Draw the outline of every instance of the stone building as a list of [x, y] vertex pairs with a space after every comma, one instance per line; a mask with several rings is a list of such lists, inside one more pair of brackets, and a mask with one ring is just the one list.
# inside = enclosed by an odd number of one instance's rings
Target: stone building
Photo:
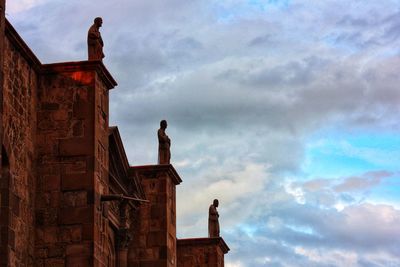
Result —
[[[109, 126], [109, 91], [118, 85], [101, 61], [87, 61], [46, 64], [41, 63], [11, 25], [4, 17], [4, 0], [0, 0], [1, 13], [0, 28], [0, 96], [1, 104], [0, 129], [2, 145], [0, 175], [0, 266], [77, 267], [93, 266], [126, 267], [169, 267], [224, 266], [224, 255], [230, 250], [222, 238], [176, 239], [176, 186], [183, 182], [172, 165], [131, 166], [128, 162], [118, 128]], [[130, 198], [120, 198], [121, 194]]]

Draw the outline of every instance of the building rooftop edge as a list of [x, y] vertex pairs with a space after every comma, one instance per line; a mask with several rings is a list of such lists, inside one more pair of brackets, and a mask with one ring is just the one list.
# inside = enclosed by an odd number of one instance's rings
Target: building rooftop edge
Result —
[[38, 71], [39, 71], [42, 65], [40, 61], [29, 47], [15, 29], [10, 22], [6, 19], [5, 20], [5, 33], [6, 35], [9, 39], [12, 44], [21, 50], [19, 51], [26, 60]]
[[135, 166], [130, 166], [131, 170], [136, 171], [166, 171], [170, 174], [174, 181], [176, 185], [180, 184], [182, 181], [182, 180], [179, 175], [175, 169], [172, 164], [157, 164], [153, 165], [149, 165]]
[[112, 76], [105, 66], [100, 60], [96, 60], [90, 61], [84, 60], [86, 61], [80, 61], [64, 62], [45, 64], [42, 65], [42, 73], [48, 74], [46, 73], [67, 72], [73, 72], [77, 71], [86, 70], [96, 71], [107, 85], [108, 89], [113, 89], [117, 84], [117, 83]]
[[214, 238], [191, 238], [181, 239], [177, 239], [177, 246], [188, 246], [207, 245], [219, 245], [225, 255], [230, 249], [222, 237], [216, 237]]

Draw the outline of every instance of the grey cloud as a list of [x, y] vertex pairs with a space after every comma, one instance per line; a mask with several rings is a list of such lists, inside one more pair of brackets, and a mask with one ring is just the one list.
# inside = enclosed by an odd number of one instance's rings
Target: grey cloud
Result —
[[370, 172], [372, 173], [368, 173], [363, 177], [350, 177], [346, 179], [341, 183], [335, 186], [334, 190], [338, 192], [348, 192], [360, 190], [364, 190], [375, 186], [379, 184], [385, 178], [392, 176], [392, 174], [388, 172]]
[[397, 12], [393, 14], [388, 16], [389, 17], [385, 18], [383, 22], [386, 24], [384, 33], [382, 37], [389, 42], [393, 42], [398, 40], [400, 35], [400, 29], [399, 31], [400, 24], [400, 20], [399, 18], [400, 12]]
[[333, 179], [331, 178], [318, 178], [309, 180], [305, 182], [292, 182], [292, 188], [300, 188], [304, 193], [304, 198], [306, 203], [313, 203], [320, 207], [324, 208], [333, 206], [337, 203], [344, 203], [347, 207], [347, 205], [360, 203], [375, 187], [379, 186], [387, 179], [395, 178], [394, 173], [384, 171], [374, 171], [370, 172], [364, 173], [358, 176], [342, 177]]
[[[355, 18], [347, 14], [339, 21], [338, 20], [338, 25], [341, 26], [352, 26], [359, 27], [363, 28], [368, 26], [372, 26], [376, 24], [377, 23], [369, 20], [367, 19], [369, 18]], [[375, 19], [374, 17], [373, 19]]]
[[337, 22], [338, 26], [344, 26], [346, 30], [337, 32], [336, 42], [340, 43], [358, 46], [362, 48], [367, 48], [371, 46], [375, 46], [382, 45], [394, 42], [398, 40], [400, 33], [398, 29], [400, 24], [399, 16], [399, 12], [389, 13], [370, 10], [364, 13], [352, 14], [347, 14]]
[[266, 66], [260, 70], [258, 70], [254, 73], [242, 76], [242, 80], [244, 85], [250, 84], [256, 87], [260, 87], [263, 89], [279, 87], [280, 88], [288, 86], [292, 86], [296, 88], [306, 86], [315, 79], [315, 75], [322, 70], [329, 64], [329, 60], [323, 59], [313, 55], [312, 57], [304, 58], [300, 60], [293, 60], [277, 66]]
[[251, 46], [257, 46], [264, 45], [271, 42], [272, 39], [270, 34], [266, 34], [261, 36], [256, 37], [249, 42], [248, 45]]
[[[353, 62], [345, 62], [339, 65], [328, 65], [321, 69], [318, 64], [311, 70], [316, 78], [311, 81], [309, 87], [295, 86], [285, 90], [267, 90], [254, 92], [253, 87], [225, 80], [215, 80], [215, 74], [227, 75], [233, 64], [227, 65], [211, 66], [196, 71], [175, 74], [139, 90], [121, 92], [119, 87], [115, 92], [118, 102], [117, 106], [112, 106], [113, 114], [118, 114], [119, 123], [128, 125], [134, 122], [142, 127], [134, 131], [140, 131], [142, 136], [151, 134], [160, 119], [166, 116], [171, 122], [171, 129], [176, 140], [193, 140], [203, 148], [211, 147], [206, 145], [228, 140], [230, 136], [240, 140], [249, 140], [254, 153], [259, 154], [258, 158], [263, 161], [275, 158], [272, 165], [294, 170], [302, 158], [302, 137], [317, 127], [340, 121], [351, 127], [386, 127], [382, 122], [389, 122], [398, 108], [395, 100], [398, 93], [395, 89], [396, 79], [393, 77], [393, 85], [380, 86], [382, 80], [391, 73], [386, 74], [387, 70], [378, 68], [368, 69], [369, 73], [375, 73], [374, 80], [364, 80], [364, 74], [354, 73], [358, 68]], [[230, 155], [244, 154], [248, 149], [232, 144], [238, 149]], [[377, 119], [361, 122], [360, 120], [372, 116]], [[214, 139], [209, 137], [217, 134], [222, 138]], [[241, 79], [247, 75], [240, 75], [241, 71], [236, 71]], [[193, 154], [199, 153], [194, 146]], [[370, 90], [378, 86], [383, 88]], [[392, 122], [398, 121], [394, 117]], [[385, 96], [391, 93], [392, 97]], [[136, 107], [133, 111], [130, 106]], [[385, 120], [380, 119], [385, 116]]]
[[[271, 232], [267, 229], [260, 231], [254, 233], [254, 236], [265, 236], [282, 244], [286, 244], [286, 247], [291, 248], [293, 255], [296, 247], [301, 247], [307, 250], [316, 248], [323, 255], [336, 250], [344, 253], [353, 252], [361, 262], [372, 264], [374, 260], [370, 259], [368, 255], [374, 255], [382, 250], [389, 252], [387, 256], [378, 259], [381, 263], [395, 262], [399, 263], [400, 260], [397, 255], [396, 240], [392, 237], [398, 235], [396, 228], [399, 218], [400, 212], [389, 207], [368, 205], [356, 206], [351, 207], [340, 212], [333, 210], [320, 210], [314, 206], [294, 205], [277, 207], [272, 210], [272, 214], [281, 218], [286, 224], [297, 225], [300, 229], [307, 227], [314, 230], [317, 234], [309, 234], [301, 232], [297, 232], [285, 227], [278, 232]], [[289, 266], [325, 266], [323, 262], [315, 262], [310, 258], [303, 261], [297, 259], [281, 257], [284, 255], [278, 255], [282, 263], [286, 263]], [[329, 264], [329, 260], [325, 257], [326, 266], [342, 266], [341, 262], [339, 258], [334, 262]], [[266, 256], [275, 257], [274, 251], [264, 250]], [[385, 216], [389, 211], [394, 218], [388, 221]], [[251, 253], [248, 259], [251, 266], [260, 266], [251, 261]], [[259, 244], [250, 242], [255, 250]]]

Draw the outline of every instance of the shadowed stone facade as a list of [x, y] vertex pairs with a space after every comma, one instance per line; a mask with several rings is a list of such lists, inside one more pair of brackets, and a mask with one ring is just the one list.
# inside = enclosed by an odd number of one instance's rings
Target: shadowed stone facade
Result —
[[[101, 61], [89, 61], [42, 64], [10, 24], [4, 20], [4, 8], [2, 8], [0, 34], [1, 64], [1, 98], [2, 102], [0, 128], [2, 143], [0, 187], [0, 267], [13, 266], [63, 267], [92, 266], [126, 267], [223, 266], [224, 256], [229, 250], [222, 238], [205, 238], [182, 240], [176, 239], [176, 188], [182, 181], [172, 165], [131, 166], [128, 162], [118, 128], [109, 126], [109, 93], [117, 84]], [[144, 202], [126, 199], [113, 199], [104, 201], [105, 196], [122, 195], [150, 201]], [[4, 7], [4, 1], [0, 2], [0, 7]]]

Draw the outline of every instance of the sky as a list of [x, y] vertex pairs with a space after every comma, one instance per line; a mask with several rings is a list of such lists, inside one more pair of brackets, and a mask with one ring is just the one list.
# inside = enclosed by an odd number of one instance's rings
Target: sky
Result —
[[171, 161], [183, 180], [177, 189], [177, 228], [179, 238], [207, 236], [208, 208], [214, 198], [219, 198], [221, 234], [231, 250], [225, 257], [225, 267], [293, 267], [321, 267], [348, 266], [361, 267], [400, 266], [400, 89], [400, 0], [394, 0], [264, 0], [134, 0], [103, 1], [73, 0], [7, 0], [6, 16], [43, 63], [86, 60], [87, 56], [86, 33], [96, 16], [103, 17], [104, 63], [119, 85], [110, 92], [110, 124], [118, 126], [131, 165], [155, 164], [157, 159], [157, 131], [161, 118], [168, 121], [167, 133], [172, 140]]

